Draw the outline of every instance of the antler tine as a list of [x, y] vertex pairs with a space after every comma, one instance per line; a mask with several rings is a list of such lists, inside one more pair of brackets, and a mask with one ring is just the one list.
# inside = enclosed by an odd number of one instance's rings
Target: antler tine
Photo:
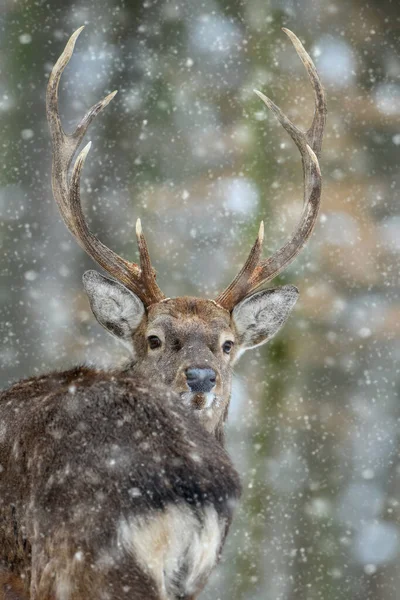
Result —
[[322, 184], [321, 173], [317, 156], [321, 149], [327, 109], [324, 91], [314, 64], [298, 38], [289, 29], [283, 29], [292, 42], [307, 71], [315, 96], [315, 110], [312, 124], [306, 133], [302, 131], [267, 97], [256, 89], [255, 92], [272, 112], [293, 140], [298, 148], [302, 158], [304, 182], [304, 206], [300, 220], [294, 233], [286, 244], [268, 259], [260, 260], [263, 238], [263, 227], [262, 227], [244, 266], [228, 287], [215, 299], [217, 303], [228, 310], [232, 310], [235, 305], [249, 293], [276, 276], [297, 256], [312, 233], [318, 214], [320, 203]]
[[74, 165], [70, 181], [68, 179], [68, 172], [75, 154], [88, 128], [93, 120], [109, 103], [118, 92], [113, 92], [91, 107], [72, 134], [66, 134], [62, 126], [58, 106], [58, 88], [63, 71], [71, 59], [77, 38], [84, 27], [81, 27], [72, 34], [63, 52], [54, 67], [50, 76], [46, 95], [47, 115], [51, 134], [53, 151], [52, 180], [53, 195], [65, 223], [80, 245], [92, 258], [110, 274], [139, 296], [146, 306], [160, 301], [165, 297], [157, 285], [143, 233], [140, 238], [139, 249], [141, 261], [141, 269], [137, 264], [129, 262], [121, 257], [102, 243], [88, 228], [82, 210], [80, 198], [80, 177], [83, 166], [91, 145], [90, 141], [81, 152]]
[[156, 282], [155, 272], [152, 266], [147, 244], [146, 240], [144, 236], [141, 224], [141, 220], [137, 218], [136, 227], [136, 235], [140, 259], [141, 279], [145, 288], [153, 298], [158, 298], [157, 302], [165, 298], [165, 297], [160, 291]]
[[298, 55], [306, 68], [308, 75], [314, 91], [315, 99], [315, 109], [312, 123], [306, 134], [307, 142], [318, 158], [322, 148], [323, 131], [325, 126], [327, 109], [324, 91], [316, 69], [314, 64], [310, 57], [297, 37], [292, 31], [286, 28], [282, 28], [293, 44]]

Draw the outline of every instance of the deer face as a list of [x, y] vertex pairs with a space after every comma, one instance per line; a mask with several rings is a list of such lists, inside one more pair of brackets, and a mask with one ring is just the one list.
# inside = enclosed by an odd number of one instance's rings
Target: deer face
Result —
[[178, 393], [183, 403], [192, 409], [194, 415], [207, 430], [221, 438], [223, 423], [226, 417], [231, 393], [232, 366], [244, 351], [264, 343], [274, 335], [287, 318], [297, 299], [298, 294], [296, 288], [289, 286], [257, 292], [236, 305], [230, 312], [210, 300], [187, 297], [161, 300], [146, 309], [138, 297], [121, 284], [94, 271], [88, 271], [84, 276], [84, 284], [94, 315], [102, 326], [130, 348], [134, 356], [133, 371], [144, 379], [162, 383]]
[[160, 302], [150, 307], [141, 326], [133, 337], [134, 347], [140, 348], [141, 358], [138, 370], [143, 370], [146, 375], [161, 381], [178, 393], [185, 404], [192, 409], [195, 416], [208, 430], [214, 432], [222, 425], [229, 401], [231, 388], [231, 369], [235, 354], [235, 333], [232, 327], [229, 313], [211, 301], [195, 298], [183, 297]]

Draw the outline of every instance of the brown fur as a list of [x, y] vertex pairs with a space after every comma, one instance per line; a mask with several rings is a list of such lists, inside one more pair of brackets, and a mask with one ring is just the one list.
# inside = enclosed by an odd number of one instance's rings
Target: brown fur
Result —
[[25, 588], [24, 581], [19, 576], [1, 569], [0, 570], [0, 600], [29, 600], [28, 596], [25, 592]]
[[[17, 595], [22, 588], [29, 600], [194, 600], [203, 588], [223, 546], [240, 491], [240, 481], [224, 448], [223, 430], [230, 402], [232, 367], [241, 350], [259, 342], [260, 331], [266, 340], [284, 322], [298, 295], [294, 288], [263, 291], [232, 315], [211, 301], [187, 297], [165, 300], [153, 305], [136, 320], [129, 295], [111, 280], [104, 282], [94, 275], [96, 287], [90, 291], [100, 297], [95, 313], [106, 327], [120, 324], [124, 342], [129, 342], [135, 358], [122, 369], [106, 372], [84, 366], [19, 382], [0, 395], [0, 562], [9, 574], [7, 593]], [[191, 391], [186, 374], [187, 368], [212, 369], [215, 375], [211, 392]], [[229, 353], [224, 350], [226, 341], [235, 343]], [[151, 347], [152, 336], [159, 338], [161, 344]], [[258, 318], [267, 309], [272, 316]], [[109, 302], [112, 294], [118, 310]]]
[[[185, 371], [189, 366], [208, 367], [214, 369], [217, 375], [217, 383], [215, 391], [219, 399], [218, 406], [214, 406], [212, 411], [203, 413], [197, 409], [204, 403], [193, 395], [192, 404], [194, 415], [206, 429], [223, 441], [223, 426], [229, 404], [231, 389], [232, 366], [236, 356], [236, 349], [234, 345], [230, 356], [222, 352], [221, 335], [225, 334], [226, 338], [235, 341], [235, 327], [229, 312], [208, 300], [189, 297], [180, 297], [166, 300], [151, 306], [137, 331], [133, 334], [133, 343], [137, 361], [131, 367], [133, 372], [151, 380], [161, 381], [180, 394], [189, 391], [186, 380]], [[151, 352], [145, 338], [152, 332], [161, 334], [165, 343], [159, 351]]]

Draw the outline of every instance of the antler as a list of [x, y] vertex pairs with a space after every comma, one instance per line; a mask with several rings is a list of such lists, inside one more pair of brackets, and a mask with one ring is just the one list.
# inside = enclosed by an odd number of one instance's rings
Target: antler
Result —
[[256, 90], [254, 91], [274, 114], [296, 144], [301, 154], [303, 167], [304, 185], [304, 205], [301, 217], [296, 229], [289, 241], [268, 259], [260, 260], [262, 249], [264, 233], [264, 226], [262, 221], [258, 236], [242, 269], [227, 288], [216, 298], [215, 302], [228, 310], [232, 310], [235, 305], [252, 291], [276, 276], [290, 264], [299, 253], [312, 232], [316, 221], [320, 204], [321, 192], [321, 173], [317, 157], [321, 150], [327, 109], [324, 91], [314, 64], [298, 38], [289, 29], [282, 29], [291, 40], [306, 69], [315, 94], [315, 111], [313, 121], [307, 132], [303, 132], [290, 121], [287, 117], [268, 97]]
[[47, 117], [50, 129], [53, 149], [52, 180], [53, 195], [65, 223], [80, 245], [102, 268], [139, 296], [146, 306], [159, 302], [165, 297], [156, 283], [155, 272], [151, 264], [146, 241], [144, 237], [139, 218], [136, 227], [136, 232], [140, 258], [140, 266], [124, 259], [103, 244], [88, 228], [82, 210], [80, 198], [80, 177], [83, 166], [91, 145], [90, 141], [77, 157], [69, 180], [68, 173], [73, 158], [91, 122], [109, 103], [117, 93], [116, 90], [90, 108], [72, 134], [66, 134], [62, 127], [58, 106], [58, 88], [61, 76], [72, 56], [76, 40], [84, 27], [80, 27], [70, 38], [62, 54], [54, 66], [48, 82], [46, 101]]

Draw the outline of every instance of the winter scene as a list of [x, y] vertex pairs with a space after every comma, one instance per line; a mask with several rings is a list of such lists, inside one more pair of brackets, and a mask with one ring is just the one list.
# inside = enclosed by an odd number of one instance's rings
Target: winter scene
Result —
[[0, 239], [1, 251], [0, 322], [0, 600], [400, 600], [400, 196], [400, 4], [392, 0], [42, 0], [0, 0]]

